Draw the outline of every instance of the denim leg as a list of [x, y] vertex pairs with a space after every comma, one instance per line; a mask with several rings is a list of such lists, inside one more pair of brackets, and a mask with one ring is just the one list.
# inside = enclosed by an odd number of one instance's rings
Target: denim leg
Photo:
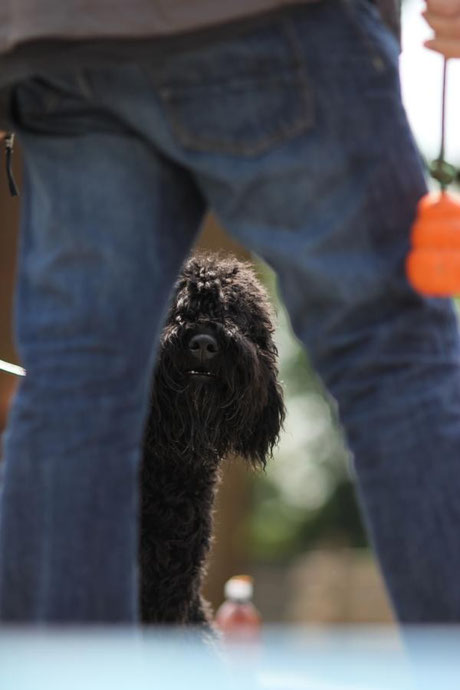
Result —
[[133, 622], [137, 619], [138, 469], [142, 434], [153, 360], [152, 348], [162, 322], [171, 287], [202, 218], [202, 199], [186, 173], [156, 154], [154, 148], [126, 131], [104, 131], [96, 115], [85, 124], [87, 135], [69, 130], [69, 116], [64, 111], [40, 122], [41, 131], [26, 130], [23, 115], [20, 135], [26, 166], [17, 303], [17, 333], [19, 353], [27, 372], [14, 403], [5, 440], [5, 471], [0, 524], [0, 617], [2, 621], [47, 622]]
[[[460, 509], [458, 504], [460, 437], [460, 381], [458, 328], [450, 302], [422, 299], [411, 290], [403, 271], [417, 201], [426, 191], [422, 168], [400, 101], [396, 45], [368, 2], [346, 3], [327, 0], [300, 10], [223, 45], [205, 46], [170, 64], [165, 101], [184, 160], [193, 169], [204, 194], [228, 229], [241, 241], [267, 260], [276, 270], [296, 334], [306, 346], [317, 369], [338, 404], [340, 415], [353, 455], [359, 490], [367, 521], [397, 614], [403, 622], [460, 621], [459, 554]], [[199, 70], [201, 79], [198, 89], [192, 75]]]
[[[405, 623], [460, 621], [460, 597], [456, 574], [460, 562], [457, 546], [460, 526], [458, 454], [460, 450], [460, 352], [457, 321], [450, 301], [424, 300], [413, 294], [404, 277], [403, 250], [405, 243], [401, 236], [400, 247], [394, 246], [394, 260], [387, 264], [388, 275], [376, 274], [375, 279], [381, 282], [381, 290], [366, 290], [364, 274], [362, 293], [350, 285], [349, 261], [359, 271], [360, 260], [352, 241], [340, 251], [323, 245], [323, 257], [332, 270], [323, 277], [334, 282], [329, 298], [316, 301], [319, 293], [301, 287], [318, 279], [315, 263], [288, 251], [281, 258], [275, 257], [271, 249], [264, 255], [278, 272], [280, 283], [296, 334], [307, 347], [316, 368], [337, 403], [341, 421], [353, 458], [353, 468], [364, 515], [398, 618]], [[358, 222], [372, 233], [384, 208], [376, 206], [371, 220], [364, 215]], [[387, 169], [388, 190], [397, 193], [394, 167]], [[408, 211], [418, 196], [415, 188], [406, 198]], [[407, 213], [400, 207], [401, 228], [407, 227]]]

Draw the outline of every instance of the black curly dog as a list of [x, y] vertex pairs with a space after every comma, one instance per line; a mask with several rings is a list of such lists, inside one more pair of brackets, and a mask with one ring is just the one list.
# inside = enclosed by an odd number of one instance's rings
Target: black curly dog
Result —
[[161, 340], [146, 431], [141, 480], [142, 498], [140, 556], [141, 598], [141, 616], [144, 623], [199, 624], [209, 625], [211, 616], [210, 609], [200, 592], [206, 557], [211, 544], [212, 510], [219, 477], [219, 466], [225, 455], [235, 454], [247, 459], [254, 466], [264, 466], [277, 440], [284, 416], [282, 392], [277, 379], [277, 351], [273, 341], [273, 327], [267, 295], [249, 266], [233, 258], [220, 258], [214, 255], [197, 255], [189, 260], [182, 270]]

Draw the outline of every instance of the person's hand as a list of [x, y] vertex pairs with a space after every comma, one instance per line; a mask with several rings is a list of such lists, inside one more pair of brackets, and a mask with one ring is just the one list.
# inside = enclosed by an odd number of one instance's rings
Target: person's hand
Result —
[[434, 37], [424, 42], [426, 47], [442, 54], [447, 58], [456, 57], [460, 57], [460, 0], [427, 0], [426, 4], [426, 8], [422, 14], [434, 32]]
[[6, 131], [0, 131], [0, 142], [6, 137], [7, 133]]

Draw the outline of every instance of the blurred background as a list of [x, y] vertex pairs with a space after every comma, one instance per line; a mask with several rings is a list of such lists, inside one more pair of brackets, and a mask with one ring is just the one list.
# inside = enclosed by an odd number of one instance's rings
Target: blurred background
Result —
[[[215, 540], [210, 561], [205, 594], [216, 608], [221, 603], [224, 583], [230, 576], [243, 572], [253, 575], [255, 580], [255, 602], [266, 621], [314, 623], [359, 622], [392, 622], [392, 614], [362, 526], [352, 484], [350, 459], [344, 444], [334, 408], [310, 366], [307, 355], [294, 338], [283, 306], [278, 300], [275, 277], [267, 267], [256, 260], [256, 268], [271, 292], [278, 314], [277, 340], [288, 413], [283, 436], [274, 458], [264, 474], [253, 475], [234, 457], [226, 465], [215, 514]], [[421, 152], [428, 161], [437, 157], [440, 140], [442, 58], [423, 48], [422, 41], [431, 33], [419, 15], [424, 4], [419, 0], [406, 0], [403, 4], [403, 51], [401, 57], [401, 75], [404, 101]], [[12, 308], [19, 215], [19, 200], [10, 198], [2, 166], [0, 180], [0, 359], [17, 363], [12, 332]], [[447, 111], [447, 161], [460, 166], [460, 138], [453, 129], [460, 115], [460, 63], [451, 60], [449, 71], [449, 85]], [[200, 239], [201, 247], [225, 249], [247, 259], [252, 259], [233, 242], [210, 215]], [[4, 423], [9, 402], [16, 383], [14, 376], [0, 372], [0, 429]], [[21, 181], [20, 154], [14, 161], [16, 178]]]

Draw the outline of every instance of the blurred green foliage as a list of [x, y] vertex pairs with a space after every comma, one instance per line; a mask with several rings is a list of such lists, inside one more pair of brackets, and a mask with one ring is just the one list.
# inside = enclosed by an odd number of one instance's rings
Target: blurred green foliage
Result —
[[249, 527], [251, 550], [256, 559], [264, 561], [283, 561], [320, 544], [329, 543], [361, 547], [367, 544], [358, 509], [353, 486], [349, 478], [349, 454], [344, 444], [334, 405], [311, 367], [306, 353], [293, 334], [286, 311], [279, 298], [274, 274], [265, 264], [257, 264], [258, 271], [272, 296], [278, 318], [276, 340], [280, 356], [280, 377], [284, 386], [287, 410], [285, 428], [277, 450], [265, 473], [255, 475], [253, 490], [254, 506]]

